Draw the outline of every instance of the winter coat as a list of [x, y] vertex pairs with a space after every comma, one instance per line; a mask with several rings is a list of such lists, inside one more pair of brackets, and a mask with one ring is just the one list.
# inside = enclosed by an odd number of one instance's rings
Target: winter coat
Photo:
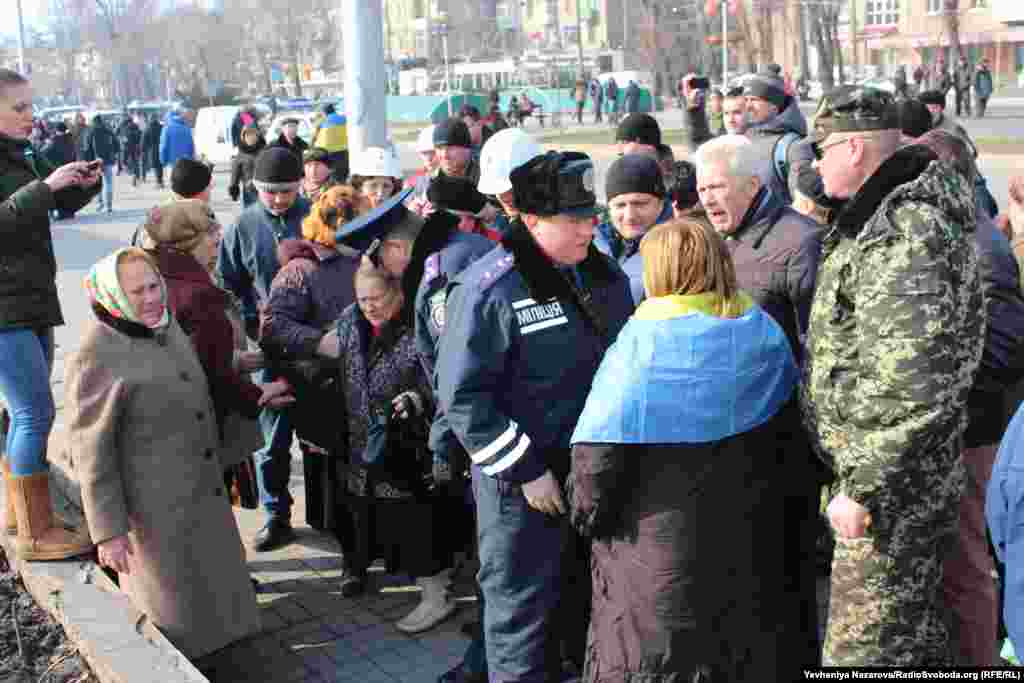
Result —
[[821, 251], [821, 226], [786, 205], [770, 191], [762, 190], [755, 199], [748, 213], [736, 231], [725, 237], [732, 256], [740, 288], [752, 296], [757, 303], [779, 323], [790, 342], [798, 363], [802, 356], [802, 338], [806, 333], [815, 288], [817, 267]]
[[897, 94], [904, 94], [907, 84], [907, 79], [906, 68], [903, 66], [899, 66], [896, 70], [893, 77], [893, 81]]
[[934, 125], [933, 129], [943, 130], [965, 141], [971, 149], [975, 158], [977, 158], [978, 154], [977, 148], [969, 134], [963, 126], [952, 116], [946, 112], [942, 112], [939, 121]]
[[255, 145], [248, 145], [241, 141], [238, 146], [238, 152], [232, 160], [231, 176], [228, 188], [229, 193], [233, 200], [237, 200], [239, 193], [248, 190], [255, 191], [253, 183], [256, 159], [258, 155], [265, 147], [265, 142], [261, 136]]
[[160, 141], [162, 136], [163, 126], [157, 118], [151, 118], [142, 135], [142, 152], [146, 170], [151, 168], [155, 168], [161, 164], [160, 159]]
[[111, 131], [101, 117], [97, 115], [93, 118], [92, 125], [85, 131], [82, 144], [81, 157], [82, 161], [92, 161], [98, 159], [102, 159], [104, 165], [109, 166], [114, 164], [118, 158], [121, 147], [116, 135]]
[[640, 89], [638, 85], [634, 82], [628, 85], [625, 91], [624, 98], [624, 109], [627, 114], [639, 112]]
[[114, 318], [96, 306], [95, 318], [86, 325], [80, 350], [68, 360], [65, 377], [69, 459], [74, 465], [74, 478], [80, 483], [84, 512], [92, 540], [97, 544], [128, 533], [134, 550], [128, 560], [131, 572], [119, 576], [120, 586], [138, 608], [191, 660], [259, 631], [260, 625], [256, 600], [248, 574], [242, 542], [222, 478], [222, 464], [217, 456], [217, 426], [204, 371], [187, 337], [173, 318], [164, 332]]
[[64, 324], [55, 279], [57, 269], [50, 226], [50, 211], [55, 209], [70, 213], [80, 210], [100, 191], [101, 182], [88, 189], [66, 188], [55, 193], [42, 181], [56, 169], [46, 159], [35, 153], [27, 141], [18, 141], [0, 134], [0, 234], [4, 243], [0, 253], [0, 329], [45, 328]]
[[159, 148], [159, 155], [160, 163], [165, 166], [173, 166], [179, 158], [194, 158], [195, 150], [192, 130], [180, 115], [172, 112], [168, 114], [165, 125], [160, 135]]
[[[351, 304], [342, 315], [337, 327], [341, 350], [340, 366], [341, 388], [346, 406], [348, 447], [352, 465], [349, 478], [349, 491], [356, 495], [395, 498], [409, 497], [416, 493], [424, 474], [430, 472], [432, 463], [426, 448], [429, 425], [426, 419], [434, 413], [433, 393], [416, 353], [410, 302], [397, 317], [384, 325], [376, 336], [357, 305]], [[367, 445], [372, 413], [391, 415], [393, 411], [391, 400], [404, 391], [416, 391], [421, 398], [424, 408], [421, 414], [403, 422], [400, 464], [377, 476], [367, 471], [360, 459]]]
[[974, 83], [975, 93], [978, 98], [986, 99], [991, 97], [993, 90], [993, 78], [990, 70], [986, 68], [980, 68], [975, 72], [974, 79]]
[[784, 525], [783, 501], [788, 479], [787, 448], [796, 417], [792, 402], [798, 374], [787, 340], [776, 322], [744, 296], [746, 311], [736, 319], [722, 319], [700, 304], [715, 297], [701, 294], [654, 298], [641, 305], [606, 354], [572, 438], [572, 466], [567, 486], [571, 523], [591, 540], [592, 607], [584, 676], [587, 683], [710, 681], [785, 681], [798, 679], [799, 658], [792, 652], [795, 597], [785, 592], [785, 558], [778, 536]]
[[74, 142], [70, 134], [57, 134], [50, 139], [40, 153], [50, 165], [56, 168], [75, 161], [77, 157], [77, 153], [74, 144]]
[[278, 246], [283, 240], [299, 238], [302, 222], [310, 210], [310, 203], [300, 196], [293, 205], [281, 216], [274, 215], [260, 202], [256, 202], [243, 210], [236, 224], [227, 230], [221, 243], [218, 262], [218, 269], [226, 288], [239, 300], [246, 329], [254, 338], [259, 324], [259, 306], [269, 298], [273, 280], [280, 269], [277, 251]]
[[296, 136], [292, 142], [288, 141], [284, 133], [281, 133], [278, 138], [269, 145], [272, 147], [282, 147], [290, 151], [301, 159], [302, 159], [304, 152], [308, 149], [309, 145], [300, 137]]
[[955, 88], [959, 91], [969, 91], [971, 87], [973, 79], [973, 70], [970, 64], [965, 61], [957, 64], [954, 70], [954, 82]]
[[1024, 298], [1020, 286], [1020, 271], [1008, 239], [997, 228], [992, 220], [978, 212], [974, 243], [987, 318], [984, 352], [968, 401], [969, 424], [964, 438], [966, 448], [998, 443], [1006, 426], [1006, 416], [1001, 408], [1006, 392], [1024, 377]]
[[355, 302], [354, 275], [359, 266], [359, 253], [343, 247], [346, 253], [314, 242], [298, 239], [281, 241], [277, 251], [281, 268], [274, 278], [261, 316], [260, 339], [262, 348], [271, 356], [294, 359], [308, 359], [316, 356], [318, 343], [329, 327], [339, 319], [346, 308]]
[[228, 414], [239, 413], [254, 418], [258, 416], [261, 391], [257, 386], [234, 369], [235, 331], [226, 312], [232, 304], [229, 294], [216, 286], [210, 275], [191, 255], [163, 246], [159, 246], [151, 252], [166, 283], [170, 308], [183, 331], [188, 335], [206, 375], [219, 424], [222, 428]]
[[141, 143], [142, 132], [138, 125], [130, 118], [126, 118], [117, 128], [117, 136], [122, 146], [129, 149], [138, 147]]

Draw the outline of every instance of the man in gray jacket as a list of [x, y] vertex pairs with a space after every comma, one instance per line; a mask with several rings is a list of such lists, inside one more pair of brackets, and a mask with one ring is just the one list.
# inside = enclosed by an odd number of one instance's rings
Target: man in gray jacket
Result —
[[958, 118], [963, 116], [964, 111], [968, 117], [972, 116], [972, 111], [971, 92], [973, 76], [973, 70], [971, 66], [963, 55], [961, 55], [954, 70], [954, 85], [956, 96], [956, 115]]

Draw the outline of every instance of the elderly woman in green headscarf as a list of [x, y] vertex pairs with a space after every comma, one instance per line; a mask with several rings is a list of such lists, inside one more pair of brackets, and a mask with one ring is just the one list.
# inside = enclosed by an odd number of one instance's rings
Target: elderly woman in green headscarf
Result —
[[84, 334], [80, 350], [70, 359], [66, 371], [66, 408], [68, 412], [70, 454], [80, 486], [85, 516], [102, 564], [118, 572], [122, 589], [180, 650], [190, 658], [202, 657], [260, 629], [257, 605], [246, 567], [244, 551], [222, 478], [216, 417], [202, 367], [188, 339], [168, 309], [166, 286], [149, 254], [138, 248], [124, 248], [95, 265], [84, 282], [94, 315]]

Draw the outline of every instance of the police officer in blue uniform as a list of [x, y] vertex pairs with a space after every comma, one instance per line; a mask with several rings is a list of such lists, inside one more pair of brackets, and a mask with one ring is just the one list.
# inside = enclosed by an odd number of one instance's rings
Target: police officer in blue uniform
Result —
[[562, 679], [561, 637], [570, 641], [569, 658], [581, 664], [586, 621], [582, 604], [569, 605], [568, 585], [589, 586], [589, 571], [579, 544], [568, 528], [562, 486], [569, 469], [569, 439], [602, 356], [634, 309], [627, 279], [618, 265], [592, 247], [596, 206], [593, 164], [585, 154], [553, 152], [536, 157], [511, 173], [515, 205], [522, 214], [496, 248], [455, 277], [448, 289], [445, 333], [441, 336], [437, 368], [438, 397], [452, 431], [470, 456], [476, 504], [480, 562], [478, 580], [485, 599], [484, 627], [490, 680], [547, 683]]

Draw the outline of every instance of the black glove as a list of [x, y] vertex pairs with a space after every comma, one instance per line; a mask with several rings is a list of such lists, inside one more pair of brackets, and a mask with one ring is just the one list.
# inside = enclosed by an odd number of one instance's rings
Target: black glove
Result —
[[233, 202], [237, 202], [239, 198], [240, 192], [238, 186], [229, 187], [229, 194]]

